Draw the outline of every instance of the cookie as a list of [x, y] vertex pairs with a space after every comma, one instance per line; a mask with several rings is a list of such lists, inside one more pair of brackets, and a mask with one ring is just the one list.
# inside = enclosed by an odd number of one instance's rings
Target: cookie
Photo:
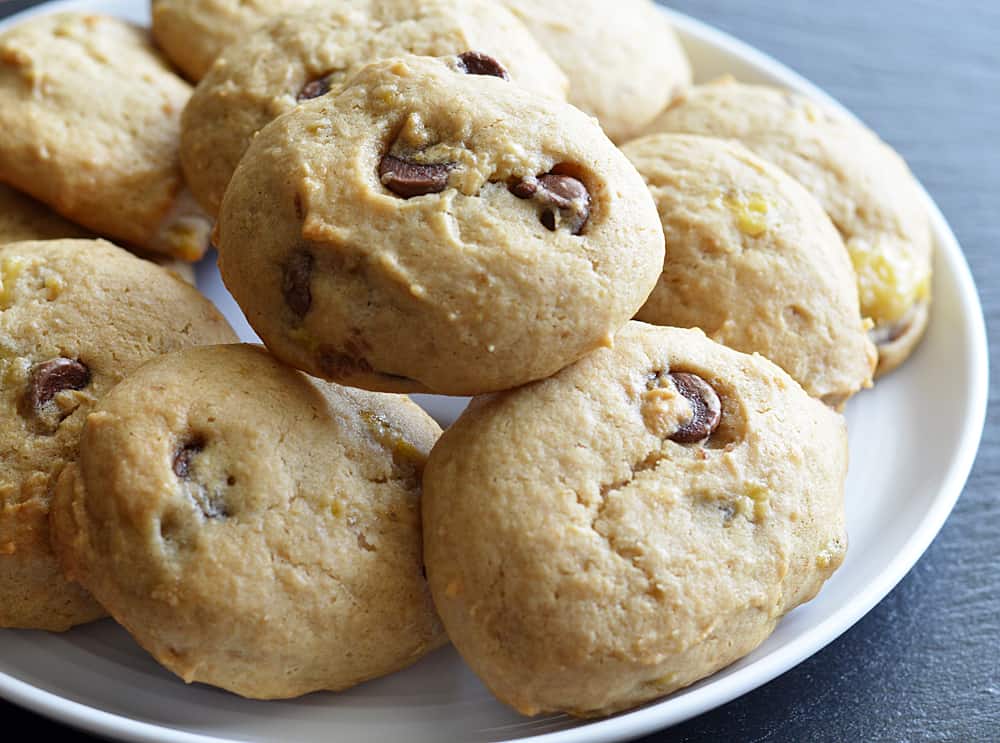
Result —
[[257, 131], [301, 101], [322, 95], [343, 85], [367, 63], [404, 55], [445, 56], [466, 53], [467, 66], [481, 64], [485, 54], [495, 60], [485, 72], [508, 77], [513, 82], [549, 96], [565, 98], [566, 78], [515, 17], [490, 0], [377, 0], [345, 2], [341, 0], [269, 21], [246, 39], [228, 47], [199, 85], [182, 116], [181, 159], [187, 179], [195, 196], [208, 212], [216, 214], [231, 176]]
[[193, 288], [158, 267], [104, 241], [60, 240], [44, 242], [22, 242], [0, 245], [0, 515], [0, 626], [60, 630], [104, 615], [101, 609], [80, 587], [65, 581], [49, 546], [48, 515], [53, 479], [77, 455], [78, 439], [88, 413], [107, 391], [144, 361], [165, 352], [200, 343], [235, 342], [236, 336], [212, 305]]
[[364, 392], [316, 381], [277, 362], [258, 346], [218, 346], [181, 351], [148, 363], [107, 395], [89, 418], [82, 436], [79, 462], [63, 470], [53, 508], [54, 543], [65, 566], [156, 659], [187, 682], [203, 681], [251, 698], [286, 698], [322, 689], [339, 690], [404, 667], [445, 642], [422, 571], [420, 503], [422, 466], [441, 429], [406, 397]]
[[700, 328], [715, 340], [745, 353], [759, 352], [788, 372], [810, 394], [837, 408], [861, 388], [870, 386], [877, 355], [860, 314], [856, 280], [844, 243], [820, 205], [797, 181], [735, 142], [696, 136], [663, 134], [637, 139], [622, 148], [646, 181], [657, 204], [668, 247], [659, 283], [636, 318], [657, 325]]
[[613, 348], [598, 351], [549, 379], [475, 401], [435, 446], [424, 473], [425, 562], [436, 605], [452, 643], [496, 696], [526, 715], [555, 710], [590, 717], [627, 709], [691, 684], [744, 656], [768, 637], [783, 614], [813, 597], [842, 561], [846, 547], [843, 494], [847, 465], [847, 436], [842, 417], [809, 396], [778, 367], [759, 356], [744, 355], [708, 340], [701, 332], [632, 323], [618, 334]]
[[82, 238], [93, 237], [85, 229], [59, 216], [43, 204], [8, 186], [0, 184], [0, 244], [29, 240], [51, 240], [65, 238]]
[[569, 105], [537, 95], [496, 76], [469, 73], [461, 58], [409, 58], [370, 64], [342, 91], [306, 102], [265, 127], [254, 140], [228, 187], [217, 228], [221, 272], [225, 282], [267, 347], [282, 360], [319, 377], [382, 391], [428, 391], [446, 394], [471, 394], [507, 388], [549, 375], [602, 344], [641, 307], [661, 272], [664, 239], [653, 200], [636, 170], [589, 117]]
[[67, 218], [95, 232], [151, 252], [191, 261], [200, 258], [207, 247], [211, 224], [183, 186], [179, 157], [180, 115], [192, 89], [158, 57], [145, 32], [115, 18], [81, 13], [37, 15], [0, 34], [0, 154], [0, 180], [37, 198]]
[[[53, 240], [67, 238], [94, 238], [93, 234], [81, 227], [64, 219], [43, 204], [7, 186], [0, 184], [0, 244], [22, 241]], [[154, 254], [140, 256], [161, 266], [191, 284], [195, 285], [195, 273], [190, 263], [165, 256], [158, 256]]]
[[316, 0], [152, 0], [152, 34], [156, 44], [190, 81], [197, 82], [207, 73], [217, 56], [230, 44], [243, 38], [266, 20], [280, 14], [299, 11], [316, 4]]
[[622, 0], [612, 3], [601, 0], [503, 0], [503, 4], [523, 22], [569, 78], [568, 100], [580, 109], [597, 117], [608, 136], [616, 142], [623, 142], [636, 136], [691, 80], [691, 68], [685, 53], [664, 13], [648, 0]]
[[648, 129], [649, 133], [668, 132], [698, 134], [739, 140], [758, 155], [778, 165], [805, 186], [825, 208], [848, 248], [857, 276], [862, 314], [875, 322], [870, 335], [880, 350], [877, 374], [887, 373], [904, 361], [920, 341], [927, 324], [931, 289], [932, 238], [925, 196], [903, 160], [876, 135], [854, 119], [822, 107], [800, 95], [775, 88], [724, 82], [690, 89], [683, 98], [664, 111]]

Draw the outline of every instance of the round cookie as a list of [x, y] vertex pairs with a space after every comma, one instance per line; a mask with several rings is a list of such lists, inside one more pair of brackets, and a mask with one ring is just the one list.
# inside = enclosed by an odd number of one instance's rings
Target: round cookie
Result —
[[317, 0], [152, 0], [152, 35], [157, 45], [188, 79], [197, 82], [207, 73], [217, 56], [230, 44], [243, 38], [266, 20], [276, 15], [299, 11], [316, 4]]
[[364, 65], [377, 60], [411, 54], [434, 57], [467, 53], [468, 64], [475, 65], [480, 53], [496, 59], [512, 82], [549, 96], [565, 98], [566, 78], [515, 17], [491, 0], [374, 0], [345, 2], [341, 0], [270, 20], [245, 40], [228, 47], [196, 89], [182, 117], [181, 159], [188, 183], [201, 204], [211, 213], [217, 213], [230, 178], [257, 131], [281, 114], [293, 109], [299, 101], [316, 97], [344, 85]]
[[534, 94], [495, 76], [467, 73], [461, 59], [408, 57], [371, 64], [340, 92], [309, 101], [268, 125], [255, 138], [227, 190], [217, 228], [221, 275], [257, 332], [277, 357], [316, 376], [376, 390], [472, 394], [503, 389], [547, 376], [604, 343], [640, 308], [658, 278], [663, 260], [663, 237], [654, 203], [639, 174], [591, 118], [567, 104]]
[[797, 181], [735, 142], [697, 136], [661, 134], [635, 140], [622, 148], [648, 184], [657, 205], [666, 237], [666, 257], [658, 285], [635, 318], [652, 324], [703, 329], [712, 339], [745, 353], [757, 352], [779, 365], [810, 394], [837, 408], [861, 388], [870, 386], [877, 355], [860, 314], [855, 276], [842, 240], [820, 205]]
[[887, 373], [904, 361], [919, 342], [927, 325], [931, 288], [932, 235], [925, 200], [916, 181], [903, 160], [864, 125], [842, 114], [824, 109], [803, 96], [775, 88], [726, 82], [692, 88], [658, 117], [646, 133], [686, 133], [736, 139], [763, 158], [778, 165], [807, 188], [823, 206], [844, 239], [856, 271], [862, 314], [875, 322], [870, 335], [880, 350], [877, 374]]
[[324, 689], [339, 690], [407, 666], [445, 642], [422, 570], [420, 500], [422, 468], [441, 428], [406, 397], [366, 392], [320, 382], [277, 362], [261, 348], [237, 345], [192, 349], [162, 357], [142, 367], [104, 398], [83, 429], [79, 462], [64, 469], [53, 506], [53, 542], [65, 566], [156, 659], [187, 682], [206, 682], [251, 698], [286, 698]]
[[708, 340], [701, 332], [631, 323], [616, 336], [614, 348], [597, 351], [548, 380], [476, 400], [438, 442], [425, 469], [423, 506], [426, 567], [436, 605], [454, 646], [497, 697], [526, 715], [558, 710], [582, 717], [624, 710], [686, 686], [743, 657], [768, 637], [783, 614], [813, 597], [842, 561], [846, 550], [843, 491], [847, 467], [847, 438], [843, 418], [808, 395], [778, 367], [759, 356], [744, 355]]
[[624, 142], [638, 134], [691, 80], [692, 73], [688, 59], [664, 13], [648, 0], [622, 0], [612, 3], [601, 0], [502, 0], [504, 4], [523, 22], [569, 78], [568, 100], [574, 105], [597, 118], [610, 138], [617, 142]]
[[191, 261], [199, 259], [208, 247], [211, 224], [183, 185], [179, 156], [180, 116], [192, 89], [170, 69], [152, 47], [145, 31], [115, 18], [83, 13], [60, 13], [33, 16], [0, 34], [0, 166], [0, 179], [50, 206], [64, 216], [99, 234], [117, 238], [148, 252]]
[[0, 513], [0, 626], [60, 630], [104, 615], [101, 609], [82, 589], [65, 581], [49, 545], [48, 515], [53, 478], [77, 455], [78, 439], [88, 412], [107, 391], [143, 362], [162, 353], [197, 344], [233, 342], [237, 337], [212, 305], [193, 288], [158, 267], [104, 241], [62, 240], [45, 242], [23, 242], [0, 245]]

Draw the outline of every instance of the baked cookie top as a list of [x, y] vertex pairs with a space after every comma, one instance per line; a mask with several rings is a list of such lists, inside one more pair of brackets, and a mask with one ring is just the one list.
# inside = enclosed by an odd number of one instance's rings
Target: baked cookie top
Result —
[[0, 152], [0, 179], [39, 199], [64, 216], [100, 234], [119, 239], [144, 249], [188, 260], [198, 259], [206, 248], [210, 224], [183, 194], [179, 156], [180, 116], [192, 89], [173, 73], [152, 47], [146, 32], [116, 18], [82, 13], [59, 13], [31, 17], [0, 34]]
[[284, 366], [259, 347], [235, 345], [192, 349], [164, 356], [144, 366], [106, 396], [89, 417], [82, 436], [80, 461], [63, 471], [53, 509], [54, 543], [70, 576], [82, 582], [143, 647], [188, 682], [202, 681], [254, 698], [288, 698], [319, 689], [341, 689], [406, 666], [445, 642], [422, 570], [420, 503], [422, 466], [441, 429], [406, 397], [370, 393], [320, 382]]
[[837, 408], [861, 388], [870, 386], [877, 356], [860, 313], [856, 278], [842, 239], [819, 204], [801, 185], [778, 168], [758, 158], [737, 142], [697, 136], [661, 134], [635, 140], [622, 148], [644, 178], [656, 201], [666, 238], [666, 258], [659, 282], [636, 319], [660, 325], [700, 328], [715, 340], [745, 353], [758, 352], [783, 368], [810, 394]]
[[568, 101], [597, 118], [609, 137], [618, 143], [636, 136], [684, 87], [691, 83], [691, 68], [685, 53], [664, 13], [648, 0], [544, 0], [502, 0], [504, 4], [525, 24], [569, 78]]
[[194, 344], [235, 342], [236, 336], [210, 302], [189, 285], [156, 266], [101, 240], [61, 240], [45, 242], [23, 242], [0, 245], [0, 513], [0, 591], [6, 598], [0, 605], [0, 625], [60, 629], [101, 614], [89, 599], [60, 579], [49, 545], [48, 512], [52, 479], [76, 456], [79, 437], [86, 416], [101, 397], [141, 363], [160, 354]]
[[762, 157], [780, 166], [816, 197], [842, 235], [856, 270], [862, 313], [874, 321], [872, 337], [880, 349], [879, 374], [888, 372], [906, 358], [924, 333], [931, 290], [932, 239], [925, 199], [904, 161], [864, 125], [847, 116], [822, 107], [803, 96], [780, 89], [725, 81], [690, 89], [649, 126], [646, 133], [673, 132], [737, 139]]
[[230, 44], [243, 38], [268, 18], [285, 13], [298, 11], [315, 4], [317, 0], [152, 0], [152, 35], [157, 45], [188, 79], [197, 82], [205, 75], [218, 55]]
[[255, 329], [279, 358], [317, 376], [375, 389], [467, 394], [503, 389], [548, 375], [604, 343], [641, 307], [661, 271], [664, 240], [653, 200], [636, 170], [589, 117], [565, 103], [540, 96], [489, 74], [471, 74], [460, 57], [441, 59], [411, 57], [370, 64], [342, 91], [307, 102], [263, 128], [242, 160], [227, 191], [217, 228], [221, 274]]
[[599, 350], [547, 380], [475, 400], [434, 448], [424, 475], [425, 560], [434, 599], [451, 640], [467, 662], [499, 698], [527, 715], [556, 709], [584, 716], [602, 715], [640, 704], [701, 679], [749, 652], [768, 636], [781, 616], [814, 595], [842, 561], [846, 546], [843, 493], [847, 464], [847, 438], [843, 418], [809, 396], [784, 372], [760, 356], [748, 356], [715, 343], [696, 330], [660, 328], [633, 322], [617, 334], [613, 348]]
[[248, 37], [228, 47], [197, 88], [182, 117], [182, 163], [191, 189], [207, 211], [217, 214], [226, 186], [256, 132], [279, 115], [294, 108], [300, 101], [317, 97], [343, 85], [364, 65], [381, 59], [409, 54], [440, 56], [467, 53], [468, 65], [482, 64], [482, 53], [498, 61], [497, 74], [506, 75], [513, 82], [549, 96], [565, 98], [566, 78], [515, 17], [491, 0], [340, 0], [270, 20]]

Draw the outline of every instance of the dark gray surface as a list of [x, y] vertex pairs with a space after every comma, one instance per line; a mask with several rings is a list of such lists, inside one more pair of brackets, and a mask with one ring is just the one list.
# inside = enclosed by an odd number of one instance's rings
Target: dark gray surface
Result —
[[[1000, 741], [1000, 427], [995, 416], [1000, 384], [991, 384], [990, 413], [980, 453], [967, 488], [943, 531], [907, 578], [877, 608], [838, 641], [772, 683], [717, 710], [647, 739], [658, 741]], [[980, 290], [990, 335], [992, 369], [1000, 341], [997, 329], [1000, 318], [1000, 202], [1000, 0], [845, 0], [825, 3], [781, 0], [674, 0], [668, 5], [722, 28], [784, 61], [842, 101], [902, 152], [949, 219], [964, 248]], [[0, 721], [8, 732], [15, 723], [26, 723], [35, 734], [52, 733], [60, 739], [87, 739], [0, 701]], [[0, 14], [17, 11], [33, 2], [10, 0], [0, 3]]]

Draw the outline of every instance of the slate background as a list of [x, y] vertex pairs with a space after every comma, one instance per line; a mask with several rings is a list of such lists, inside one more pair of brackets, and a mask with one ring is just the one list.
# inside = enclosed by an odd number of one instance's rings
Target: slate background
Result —
[[[997, 408], [1000, 384], [993, 383], [983, 444], [967, 488], [937, 540], [902, 583], [861, 622], [824, 650], [771, 683], [719, 709], [646, 739], [660, 743], [707, 741], [1000, 741], [1000, 442]], [[1000, 108], [1000, 0], [842, 0], [836, 3], [774, 0], [674, 0], [666, 4], [726, 30], [796, 69], [856, 112], [904, 155], [952, 224], [970, 262], [984, 306], [991, 346], [991, 369], [995, 369], [1000, 340]], [[9, 731], [22, 724], [36, 736], [51, 734], [59, 740], [95, 740], [0, 701], [0, 726]], [[27, 0], [0, 0], [0, 17], [35, 3]]]

